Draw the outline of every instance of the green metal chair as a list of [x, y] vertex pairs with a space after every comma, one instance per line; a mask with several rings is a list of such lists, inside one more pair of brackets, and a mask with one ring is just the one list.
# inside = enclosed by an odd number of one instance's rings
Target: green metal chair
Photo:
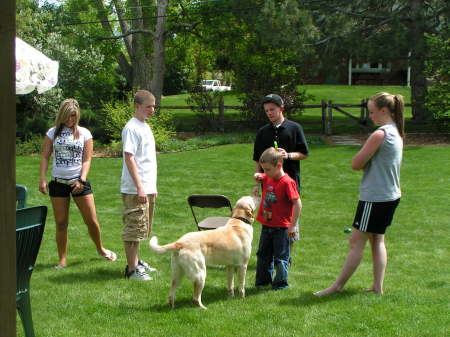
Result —
[[39, 250], [44, 231], [47, 212], [47, 206], [37, 206], [35, 207], [16, 209], [16, 276], [17, 280], [16, 285], [16, 307], [19, 313], [24, 329], [26, 337], [35, 337], [32, 319], [32, 315], [30, 299], [30, 280], [31, 276]]
[[16, 209], [23, 208], [27, 207], [26, 206], [27, 196], [27, 190], [26, 186], [22, 185], [16, 184]]

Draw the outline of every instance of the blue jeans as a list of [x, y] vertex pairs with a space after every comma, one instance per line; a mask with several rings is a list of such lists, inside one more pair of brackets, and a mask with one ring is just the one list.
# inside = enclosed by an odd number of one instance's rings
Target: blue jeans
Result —
[[[277, 228], [265, 226], [263, 225], [262, 227], [257, 255], [256, 282], [256, 286], [263, 286], [271, 284], [273, 289], [281, 289], [289, 287], [288, 286], [289, 250], [290, 244], [289, 246], [288, 228]], [[272, 275], [275, 269], [275, 278], [272, 279]]]

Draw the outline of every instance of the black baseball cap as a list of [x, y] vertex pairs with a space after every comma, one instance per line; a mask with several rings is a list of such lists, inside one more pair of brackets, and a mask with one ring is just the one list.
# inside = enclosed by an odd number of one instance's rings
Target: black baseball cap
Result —
[[270, 94], [266, 96], [265, 96], [262, 102], [262, 104], [269, 103], [273, 103], [280, 107], [283, 106], [284, 106], [284, 102], [282, 98], [279, 95], [275, 94]]

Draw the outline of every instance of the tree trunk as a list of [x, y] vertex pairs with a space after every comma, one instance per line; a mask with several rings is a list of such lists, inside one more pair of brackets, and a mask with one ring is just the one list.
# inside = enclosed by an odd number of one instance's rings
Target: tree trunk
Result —
[[414, 120], [421, 121], [428, 119], [430, 117], [428, 112], [424, 105], [427, 91], [427, 82], [425, 74], [425, 66], [426, 48], [425, 37], [424, 6], [423, 0], [411, 0], [410, 2], [412, 19], [410, 28], [411, 34], [411, 57], [410, 61], [411, 67], [411, 91], [412, 113]]
[[[128, 85], [131, 87], [133, 83], [133, 75], [132, 68], [128, 61], [123, 53], [117, 53], [116, 57], [119, 67], [126, 80]], [[98, 0], [93, 3], [97, 8], [97, 15], [101, 22], [103, 28], [112, 35], [114, 35], [114, 32], [108, 20], [107, 12], [102, 0]], [[126, 23], [125, 26], [122, 26], [122, 32], [126, 34], [127, 30]], [[131, 44], [126, 41], [125, 42], [128, 52], [131, 50], [127, 47]], [[121, 8], [116, 7], [116, 11], [121, 14]], [[121, 24], [123, 21], [121, 19]], [[116, 1], [115, 2], [117, 7]], [[119, 17], [120, 20], [120, 14]]]
[[165, 64], [165, 41], [166, 33], [165, 29], [166, 19], [166, 13], [169, 0], [158, 0], [157, 5], [157, 20], [154, 39], [153, 43], [152, 72], [151, 84], [152, 92], [155, 96], [156, 100], [156, 103], [158, 106], [161, 100], [164, 82]]
[[[131, 49], [132, 53], [130, 56], [133, 70], [133, 82], [132, 84], [134, 89], [140, 89], [151, 90], [151, 76], [152, 64], [149, 56], [151, 49], [151, 42], [152, 38], [151, 34], [136, 33], [132, 37], [132, 45]], [[142, 8], [139, 0], [130, 1], [132, 16], [135, 18], [143, 18]], [[144, 23], [144, 19], [137, 20], [133, 20], [131, 24], [132, 30], [145, 30], [148, 28]]]
[[[129, 0], [128, 7], [131, 11], [133, 19], [130, 24], [132, 26], [129, 28], [125, 17], [125, 13], [122, 2], [118, 0], [113, 0], [122, 33], [124, 34], [123, 39], [131, 64], [129, 64], [125, 56], [121, 52], [117, 57], [120, 68], [126, 78], [129, 85], [135, 89], [141, 89], [150, 90], [155, 96], [157, 105], [161, 100], [165, 69], [165, 38], [166, 12], [170, 0], [157, 0], [157, 17], [155, 31], [150, 30], [150, 26], [151, 20], [146, 19], [142, 9], [141, 0]], [[103, 28], [108, 31], [114, 36], [114, 32], [108, 20], [102, 0], [97, 0], [96, 3], [99, 17], [102, 21]]]
[[133, 52], [131, 59], [133, 72], [133, 89], [140, 89], [151, 90], [151, 73], [152, 65], [149, 58], [147, 54], [147, 44], [148, 37], [143, 34], [134, 34], [132, 46]]

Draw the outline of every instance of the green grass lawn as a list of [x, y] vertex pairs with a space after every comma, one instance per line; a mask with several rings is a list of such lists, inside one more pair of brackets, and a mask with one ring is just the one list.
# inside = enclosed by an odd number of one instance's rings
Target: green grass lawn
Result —
[[[170, 283], [170, 255], [154, 255], [143, 242], [140, 256], [157, 268], [153, 281], [142, 283], [125, 280], [122, 274], [126, 263], [121, 240], [121, 199], [119, 193], [121, 158], [93, 158], [90, 179], [92, 183], [105, 246], [118, 252], [117, 262], [107, 262], [98, 257], [79, 214], [72, 203], [69, 232], [69, 266], [63, 270], [54, 270], [57, 259], [54, 219], [50, 208], [43, 242], [31, 282], [31, 293], [35, 331], [39, 337], [218, 336], [340, 336], [387, 336], [448, 336], [449, 317], [450, 243], [448, 232], [450, 221], [448, 191], [450, 172], [450, 147], [409, 147], [405, 149], [402, 170], [403, 197], [387, 237], [389, 261], [385, 282], [385, 296], [380, 296], [362, 291], [371, 284], [370, 252], [368, 248], [363, 262], [343, 293], [324, 298], [316, 298], [311, 293], [329, 285], [336, 277], [347, 251], [348, 237], [343, 231], [352, 221], [358, 196], [358, 186], [361, 173], [350, 170], [350, 160], [359, 147], [312, 145], [310, 157], [302, 163], [303, 191], [302, 239], [295, 247], [292, 267], [289, 274], [290, 288], [282, 291], [260, 291], [255, 288], [255, 252], [261, 226], [255, 223], [252, 255], [247, 276], [247, 295], [246, 299], [228, 298], [226, 288], [226, 269], [219, 266], [209, 267], [203, 299], [207, 312], [191, 305], [192, 285], [185, 279], [178, 291], [175, 310], [169, 309], [166, 302]], [[222, 146], [201, 150], [158, 155], [158, 190], [157, 208], [153, 228], [161, 243], [167, 243], [196, 228], [186, 200], [188, 195], [196, 193], [219, 193], [227, 195], [234, 203], [239, 197], [250, 193], [254, 164], [251, 160], [252, 144]], [[28, 205], [50, 205], [49, 199], [37, 192], [39, 158], [35, 156], [17, 157], [17, 183], [29, 186]], [[17, 323], [18, 336], [24, 336], [19, 317]]]
[[[361, 99], [370, 97], [378, 92], [385, 91], [392, 93], [398, 93], [404, 96], [406, 102], [410, 102], [410, 88], [403, 86], [378, 86], [356, 85], [351, 86], [345, 85], [302, 85], [299, 89], [304, 90], [309, 94], [315, 96], [304, 103], [309, 104], [320, 104], [321, 100], [331, 100], [336, 103], [355, 104], [360, 104]], [[181, 106], [186, 105], [186, 98], [190, 95], [186, 94], [180, 94], [178, 95], [165, 96], [162, 100], [162, 106]], [[232, 92], [226, 92], [224, 97], [225, 105], [240, 105], [240, 101], [238, 99], [236, 94]]]
[[379, 86], [357, 85], [350, 86], [346, 85], [304, 85], [299, 88], [305, 90], [309, 94], [313, 95], [315, 97], [307, 102], [307, 104], [320, 104], [321, 100], [331, 100], [336, 103], [355, 104], [359, 104], [363, 98], [369, 98], [376, 93], [385, 91], [394, 94], [402, 94], [405, 98], [405, 102], [410, 102], [410, 88], [403, 86]]

